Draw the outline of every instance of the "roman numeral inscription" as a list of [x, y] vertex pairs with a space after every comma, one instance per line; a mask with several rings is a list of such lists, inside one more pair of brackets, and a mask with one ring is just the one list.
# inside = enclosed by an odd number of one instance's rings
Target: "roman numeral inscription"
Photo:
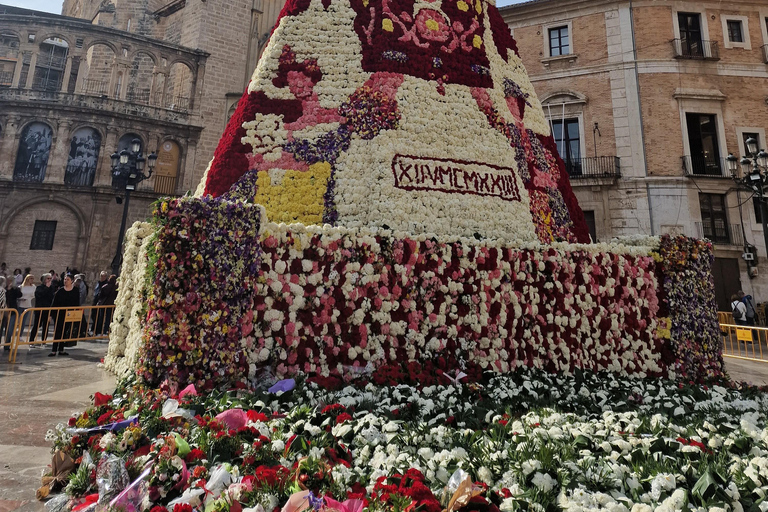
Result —
[[444, 192], [496, 197], [509, 201], [520, 201], [520, 195], [514, 169], [476, 162], [446, 159], [438, 159], [415, 157], [397, 154], [393, 157], [392, 166], [396, 187], [405, 190], [428, 190]]

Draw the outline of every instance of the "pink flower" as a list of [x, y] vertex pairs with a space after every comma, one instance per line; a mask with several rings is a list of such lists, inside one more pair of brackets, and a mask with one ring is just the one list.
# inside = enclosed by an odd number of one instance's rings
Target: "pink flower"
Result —
[[416, 26], [422, 37], [428, 40], [439, 42], [445, 42], [450, 36], [450, 29], [441, 13], [432, 9], [422, 9], [416, 16]]

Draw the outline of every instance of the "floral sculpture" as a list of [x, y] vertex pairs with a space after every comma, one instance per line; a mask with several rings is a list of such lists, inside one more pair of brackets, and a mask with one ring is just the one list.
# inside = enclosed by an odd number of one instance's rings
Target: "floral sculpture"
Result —
[[[203, 389], [235, 384], [251, 385], [265, 366], [281, 378], [303, 373], [325, 377], [367, 372], [383, 383], [391, 376], [459, 370], [473, 376], [488, 370], [504, 373], [524, 366], [569, 373], [585, 369], [643, 376], [710, 378], [724, 373], [711, 291], [711, 245], [686, 239], [647, 239], [638, 244], [589, 244], [585, 224], [544, 116], [508, 30], [493, 4], [479, 0], [289, 0], [195, 197], [163, 202], [156, 213], [157, 234], [152, 246], [145, 336], [112, 353], [131, 355], [133, 364], [109, 364], [117, 368], [136, 367], [146, 383], [179, 389], [191, 383]], [[694, 290], [705, 290], [705, 301], [690, 297]]]
[[479, 0], [374, 0], [328, 1], [288, 0], [251, 83], [230, 122], [203, 182], [205, 194], [252, 200], [265, 206], [268, 218], [275, 222], [389, 228], [410, 233], [431, 233], [451, 237], [476, 235], [511, 240], [589, 242], [588, 232], [540, 106], [506, 25], [493, 5]]

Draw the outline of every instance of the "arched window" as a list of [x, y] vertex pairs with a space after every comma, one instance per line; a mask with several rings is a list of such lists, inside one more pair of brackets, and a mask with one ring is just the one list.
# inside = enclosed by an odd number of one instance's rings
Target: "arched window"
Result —
[[68, 161], [64, 180], [66, 184], [76, 186], [92, 186], [93, 184], [98, 163], [101, 141], [101, 136], [97, 130], [89, 127], [85, 127], [77, 130], [72, 136]]
[[158, 152], [158, 157], [154, 173], [154, 191], [161, 194], [173, 195], [175, 191], [180, 161], [180, 147], [175, 141], [167, 140], [160, 145]]
[[[120, 138], [118, 142], [117, 152], [119, 153], [123, 150], [131, 151], [131, 146], [133, 139], [139, 139], [141, 142], [141, 137], [134, 133], [127, 133]], [[141, 149], [143, 152], [143, 141], [141, 144]]]
[[22, 132], [14, 170], [14, 180], [28, 182], [42, 182], [45, 176], [52, 142], [52, 128], [46, 124], [40, 122], [36, 122], [27, 126]]

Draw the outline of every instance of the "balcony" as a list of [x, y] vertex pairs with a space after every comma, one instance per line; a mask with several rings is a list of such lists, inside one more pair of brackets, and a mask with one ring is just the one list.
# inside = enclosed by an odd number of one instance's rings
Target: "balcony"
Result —
[[727, 171], [727, 161], [723, 158], [716, 159], [702, 156], [682, 156], [682, 163], [684, 175], [688, 177], [698, 177], [721, 178], [730, 179], [730, 175]]
[[166, 176], [154, 174], [151, 178], [140, 183], [137, 187], [137, 192], [147, 192], [166, 196], [175, 195], [176, 191], [177, 180], [177, 176]]
[[601, 157], [592, 157], [576, 159], [571, 159], [564, 161], [566, 169], [571, 180], [579, 180], [599, 178], [617, 178], [621, 176], [620, 169], [620, 158], [612, 156], [605, 156]]
[[32, 85], [32, 89], [39, 91], [56, 92], [60, 90], [62, 85], [60, 77], [54, 78], [42, 78], [34, 77]]
[[768, 44], [766, 44], [761, 47], [762, 51], [762, 54], [764, 63], [768, 64]]
[[739, 224], [728, 224], [716, 222], [714, 226], [710, 220], [705, 222], [695, 222], [696, 230], [698, 238], [706, 238], [718, 245], [725, 245], [737, 247], [741, 247], [744, 245], [742, 233], [742, 226]]
[[64, 105], [87, 112], [92, 112], [102, 114], [135, 116], [142, 119], [152, 119], [159, 122], [166, 122], [188, 124], [195, 116], [190, 112], [170, 105], [163, 107], [147, 105], [109, 98], [107, 95], [62, 93], [58, 91], [46, 89], [34, 89], [0, 88], [0, 104], [5, 103], [28, 107], [32, 105], [39, 107], [47, 105]]
[[705, 60], [720, 60], [718, 41], [678, 39], [673, 39], [672, 42], [675, 54], [675, 58], [682, 59]]
[[108, 87], [109, 83], [103, 80], [85, 79], [82, 83], [82, 94], [88, 95], [101, 96], [106, 96], [108, 91]]

